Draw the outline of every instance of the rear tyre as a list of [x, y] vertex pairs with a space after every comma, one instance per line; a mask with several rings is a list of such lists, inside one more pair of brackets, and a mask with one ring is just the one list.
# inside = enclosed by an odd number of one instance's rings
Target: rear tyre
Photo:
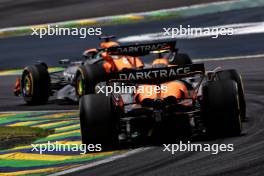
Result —
[[242, 128], [242, 123], [240, 117], [237, 82], [230, 80], [225, 81], [220, 81], [210, 82], [205, 86], [203, 88], [203, 110], [206, 133], [212, 137], [219, 136], [227, 136], [225, 135], [231, 136], [240, 135]]
[[186, 65], [191, 64], [193, 63], [191, 59], [188, 54], [183, 53], [179, 53], [177, 54], [176, 54], [172, 60], [171, 59], [170, 64], [175, 65], [182, 66]]
[[22, 73], [21, 86], [22, 95], [26, 103], [30, 105], [37, 105], [44, 104], [47, 102], [51, 92], [51, 88], [50, 77], [47, 68], [42, 64], [38, 64], [31, 66], [27, 66]]
[[238, 87], [239, 102], [240, 108], [241, 117], [244, 121], [246, 117], [246, 103], [244, 93], [243, 83], [241, 75], [235, 70], [233, 69], [229, 69], [231, 70], [226, 70], [220, 71], [216, 73], [216, 79], [219, 80], [232, 80], [236, 82]]
[[75, 87], [77, 96], [80, 97], [87, 94], [94, 94], [95, 92], [95, 88], [96, 84], [104, 80], [106, 73], [102, 66], [103, 65], [91, 65], [87, 64], [85, 65], [80, 65], [78, 69], [75, 76]]
[[87, 145], [90, 144], [101, 144], [103, 150], [113, 149], [118, 143], [118, 115], [117, 111], [113, 105], [111, 96], [100, 95], [98, 94], [92, 94], [90, 95], [86, 95], [81, 98], [80, 103], [80, 123], [81, 127], [82, 143]]

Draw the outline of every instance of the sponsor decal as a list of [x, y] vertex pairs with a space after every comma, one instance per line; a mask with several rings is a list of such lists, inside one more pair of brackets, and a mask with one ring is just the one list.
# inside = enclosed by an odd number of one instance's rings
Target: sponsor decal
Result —
[[135, 54], [142, 54], [149, 53], [151, 51], [155, 51], [167, 49], [174, 49], [175, 45], [176, 45], [176, 41], [173, 41], [169, 42], [162, 42], [158, 43], [142, 44], [134, 45], [124, 46], [114, 47], [108, 48], [108, 52], [114, 54], [120, 54], [124, 55]]
[[189, 73], [191, 71], [191, 67], [173, 67], [164, 69], [156, 70], [149, 70], [125, 73], [120, 73], [119, 76], [119, 80], [143, 80], [150, 79], [165, 78], [174, 77], [180, 75]]
[[166, 48], [167, 45], [164, 43], [165, 44], [149, 45], [133, 46], [127, 47], [123, 47], [117, 48], [117, 52], [124, 53], [142, 52], [144, 53], [145, 52], [159, 50], [165, 48]]

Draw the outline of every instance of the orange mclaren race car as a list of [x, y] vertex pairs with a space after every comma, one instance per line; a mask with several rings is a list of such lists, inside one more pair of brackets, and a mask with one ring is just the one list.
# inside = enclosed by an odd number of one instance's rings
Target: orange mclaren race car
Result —
[[[146, 61], [144, 68], [132, 69], [124, 69], [117, 72], [110, 72], [105, 78], [104, 91], [98, 94], [91, 94], [83, 96], [80, 100], [80, 118], [82, 141], [85, 144], [102, 144], [103, 149], [115, 146], [124, 141], [131, 141], [148, 137], [153, 137], [161, 142], [189, 137], [195, 133], [205, 133], [212, 136], [223, 135], [240, 135], [242, 128], [241, 121], [245, 114], [245, 103], [243, 87], [240, 75], [234, 70], [222, 70], [218, 68], [212, 71], [205, 71], [204, 64], [193, 64], [187, 55], [180, 55], [176, 52], [175, 47], [176, 42], [164, 42], [110, 47], [107, 51], [109, 55], [129, 55], [133, 57], [140, 57], [143, 61], [145, 56], [158, 53], [158, 56], [148, 65]], [[117, 92], [113, 91], [105, 93], [109, 86], [114, 88], [118, 86], [122, 91]], [[167, 49], [168, 53], [160, 52]]]
[[85, 50], [83, 54], [85, 56], [85, 60], [76, 61], [72, 62], [66, 59], [60, 61], [65, 70], [52, 73], [48, 73], [48, 66], [44, 63], [40, 63], [25, 67], [23, 73], [16, 81], [14, 92], [15, 96], [22, 96], [27, 104], [33, 105], [38, 104], [43, 104], [47, 102], [50, 96], [56, 93], [57, 99], [61, 101], [69, 101], [78, 102], [79, 98], [85, 94], [95, 93], [95, 86], [98, 82], [103, 81], [108, 73], [113, 72], [117, 72], [126, 69], [134, 69], [143, 68], [144, 65], [140, 58], [128, 55], [109, 55], [108, 48], [114, 47], [120, 45], [116, 42], [111, 40], [114, 36], [101, 37], [104, 41], [100, 43], [100, 49], [93, 48]]

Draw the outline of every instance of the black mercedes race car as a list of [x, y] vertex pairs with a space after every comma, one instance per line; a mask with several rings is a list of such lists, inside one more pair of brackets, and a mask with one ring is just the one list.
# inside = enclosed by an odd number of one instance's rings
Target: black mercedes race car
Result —
[[[139, 56], [152, 53], [159, 53], [158, 57], [151, 63], [140, 69], [126, 70], [118, 72], [113, 72], [108, 74], [105, 86], [115, 87], [119, 86], [129, 88], [133, 87], [132, 91], [128, 92], [112, 92], [106, 96], [104, 92], [97, 94], [91, 94], [83, 96], [80, 100], [80, 118], [82, 141], [85, 144], [102, 144], [102, 148], [106, 148], [118, 145], [120, 141], [130, 141], [134, 139], [149, 137], [153, 137], [164, 142], [168, 139], [177, 139], [189, 137], [195, 133], [205, 133], [212, 136], [223, 135], [240, 135], [242, 128], [242, 119], [245, 118], [246, 108], [242, 79], [236, 70], [222, 70], [218, 68], [212, 71], [205, 71], [204, 64], [191, 64], [187, 61], [184, 65], [169, 61], [168, 57], [162, 57], [160, 53], [164, 53], [164, 51], [157, 51], [155, 47], [151, 48], [145, 45], [132, 45], [111, 48], [112, 53]], [[152, 89], [152, 92], [145, 92]], [[159, 90], [161, 91], [155, 92], [153, 90]], [[164, 87], [167, 87], [166, 92]]]

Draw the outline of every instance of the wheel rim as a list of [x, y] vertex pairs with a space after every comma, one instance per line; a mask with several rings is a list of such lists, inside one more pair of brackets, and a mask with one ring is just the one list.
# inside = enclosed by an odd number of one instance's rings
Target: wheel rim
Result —
[[31, 96], [32, 94], [32, 80], [30, 74], [27, 74], [24, 78], [23, 94], [25, 96]]
[[79, 79], [77, 81], [77, 93], [80, 97], [81, 96], [84, 94], [84, 86], [83, 81], [80, 76]]

